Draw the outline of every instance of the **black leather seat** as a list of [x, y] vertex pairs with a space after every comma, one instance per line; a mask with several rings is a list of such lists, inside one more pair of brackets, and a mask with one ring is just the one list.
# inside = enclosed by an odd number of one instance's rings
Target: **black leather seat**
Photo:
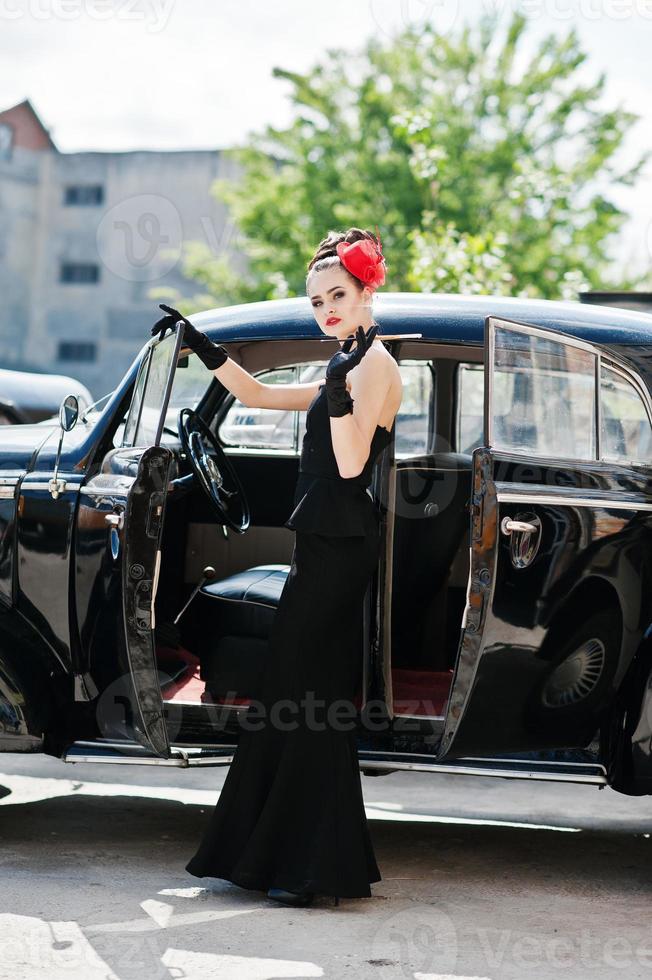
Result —
[[258, 603], [273, 608], [277, 605], [290, 568], [290, 564], [263, 564], [233, 574], [219, 581], [207, 583], [201, 590], [202, 593], [216, 599], [233, 600], [248, 603]]
[[392, 665], [420, 669], [443, 670], [448, 667], [446, 652], [447, 618], [447, 583], [452, 562], [459, 549], [468, 538], [472, 473], [472, 455], [452, 452], [428, 454], [397, 461], [393, 554], [392, 613]]
[[200, 660], [200, 676], [205, 681], [207, 690], [215, 697], [258, 697], [267, 650], [267, 643], [277, 606], [290, 569], [290, 564], [263, 564], [235, 573], [219, 581], [208, 583], [201, 589], [197, 599], [200, 622], [198, 653]]

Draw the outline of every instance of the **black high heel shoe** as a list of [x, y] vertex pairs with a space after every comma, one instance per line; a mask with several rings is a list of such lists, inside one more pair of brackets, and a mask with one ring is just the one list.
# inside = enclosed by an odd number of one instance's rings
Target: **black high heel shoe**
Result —
[[267, 892], [267, 896], [272, 899], [287, 905], [298, 907], [305, 907], [311, 904], [315, 894], [311, 892], [302, 893], [298, 893], [280, 888], [270, 887]]

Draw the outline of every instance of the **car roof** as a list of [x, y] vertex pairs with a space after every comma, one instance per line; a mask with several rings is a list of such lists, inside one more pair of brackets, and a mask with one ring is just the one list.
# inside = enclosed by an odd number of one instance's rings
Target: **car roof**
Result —
[[[380, 334], [420, 332], [424, 338], [442, 342], [483, 345], [485, 316], [490, 315], [566, 333], [588, 342], [609, 345], [652, 345], [652, 315], [639, 311], [577, 302], [517, 297], [439, 293], [386, 292], [376, 294], [372, 312], [380, 327]], [[205, 329], [214, 340], [275, 338], [288, 339], [324, 336], [315, 320], [311, 304], [307, 297], [294, 297], [217, 308], [192, 315], [189, 319], [199, 328]]]

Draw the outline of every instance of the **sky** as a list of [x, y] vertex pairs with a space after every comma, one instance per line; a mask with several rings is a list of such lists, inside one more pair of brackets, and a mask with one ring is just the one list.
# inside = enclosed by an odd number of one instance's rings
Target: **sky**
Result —
[[[332, 49], [359, 50], [371, 35], [388, 40], [398, 28], [430, 22], [446, 32], [457, 32], [464, 23], [474, 24], [483, 13], [498, 12], [498, 29], [503, 31], [514, 9], [521, 10], [528, 22], [523, 55], [549, 32], [565, 36], [574, 25], [589, 57], [580, 70], [588, 81], [594, 81], [602, 70], [606, 72], [604, 108], [619, 105], [640, 115], [618, 160], [623, 168], [652, 145], [652, 0], [328, 0], [325, 4], [303, 0], [5, 0], [0, 0], [0, 110], [29, 97], [61, 151], [152, 149], [223, 148], [243, 142], [266, 125], [283, 126], [292, 118], [288, 82], [270, 77], [274, 66], [301, 72], [326, 59]], [[611, 189], [612, 200], [633, 216], [611, 250], [615, 265], [643, 271], [652, 264], [652, 160], [635, 188]]]

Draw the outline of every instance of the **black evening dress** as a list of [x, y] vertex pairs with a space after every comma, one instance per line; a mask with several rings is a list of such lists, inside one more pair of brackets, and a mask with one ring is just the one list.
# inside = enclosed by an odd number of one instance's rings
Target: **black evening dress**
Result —
[[[351, 710], [330, 708], [335, 703], [351, 706], [362, 676], [363, 599], [380, 555], [379, 515], [369, 489], [374, 461], [391, 440], [393, 431], [377, 425], [364, 469], [358, 477], [341, 478], [333, 452], [326, 396], [323, 383], [308, 409], [293, 510], [285, 525], [296, 532], [291, 564], [272, 627], [256, 725], [242, 725], [232, 763], [198, 849], [185, 868], [193, 876], [223, 878], [248, 889], [265, 890], [271, 887], [343, 897], [370, 897], [370, 883], [381, 880], [366, 819]], [[270, 711], [276, 705], [278, 723], [271, 723]]]

